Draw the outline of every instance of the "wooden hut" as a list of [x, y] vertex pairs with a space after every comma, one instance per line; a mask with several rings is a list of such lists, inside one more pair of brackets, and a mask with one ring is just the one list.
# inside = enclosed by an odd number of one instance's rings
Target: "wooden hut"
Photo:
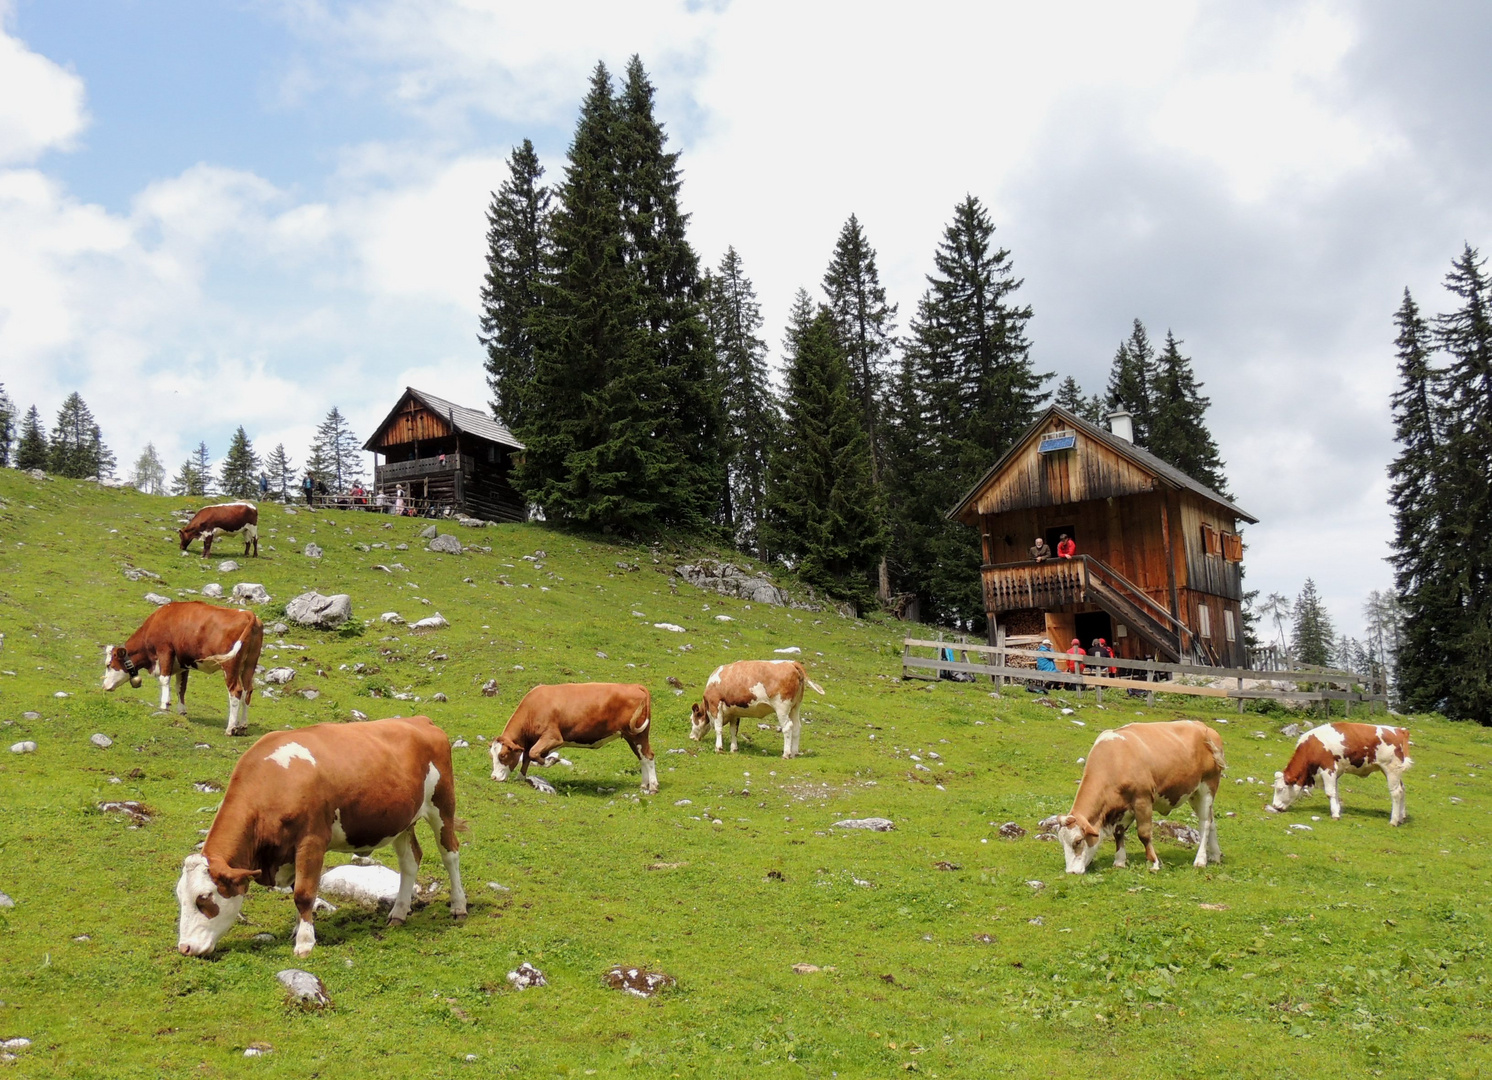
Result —
[[527, 501], [512, 487], [511, 476], [515, 457], [525, 446], [487, 411], [462, 406], [408, 386], [393, 408], [362, 448], [375, 454], [375, 491], [392, 498], [400, 487], [407, 504], [419, 510], [450, 511], [495, 521], [525, 521], [528, 513]]
[[[1237, 527], [1257, 520], [1228, 499], [1132, 443], [1128, 414], [1115, 413], [1108, 431], [1054, 405], [1043, 414], [948, 515], [982, 531], [983, 589], [993, 643], [999, 626], [1010, 634], [1046, 634], [1060, 653], [1075, 636], [1086, 648], [1094, 638], [1104, 637], [1120, 656], [1137, 659], [1146, 657], [1238, 667], [1246, 663], [1241, 618], [1243, 545]], [[1076, 541], [1076, 557], [1035, 562], [1028, 551], [1043, 536], [1054, 551], [1063, 533]]]

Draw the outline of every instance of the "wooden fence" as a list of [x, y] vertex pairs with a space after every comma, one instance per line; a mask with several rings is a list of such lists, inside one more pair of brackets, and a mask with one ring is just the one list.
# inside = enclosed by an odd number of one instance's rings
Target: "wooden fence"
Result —
[[[1222, 668], [1183, 663], [1086, 656], [1016, 647], [906, 638], [903, 642], [903, 678], [939, 679], [945, 672], [988, 676], [998, 685], [1018, 683], [1076, 690], [1093, 689], [1100, 704], [1104, 688], [1144, 693], [1148, 704], [1153, 704], [1155, 692], [1237, 700], [1240, 713], [1248, 700], [1287, 700], [1322, 703], [1329, 714], [1332, 701], [1341, 701], [1347, 716], [1353, 704], [1366, 704], [1371, 715], [1379, 704], [1388, 709], [1387, 691], [1380, 681], [1371, 681], [1361, 675], [1327, 669], [1280, 671]], [[1297, 689], [1283, 690], [1268, 686], [1245, 686], [1245, 680], [1257, 683], [1289, 682]], [[1177, 681], [1178, 675], [1211, 679], [1211, 685], [1196, 685]], [[1058, 671], [1036, 671], [1034, 660], [1053, 660]], [[1010, 667], [1011, 658], [1034, 661], [1031, 666]], [[1114, 667], [1133, 677], [1114, 677], [1105, 672]], [[913, 650], [934, 650], [934, 656], [916, 655]], [[1220, 680], [1234, 680], [1236, 685], [1215, 685]], [[1075, 661], [1083, 670], [1077, 674], [1071, 670]]]

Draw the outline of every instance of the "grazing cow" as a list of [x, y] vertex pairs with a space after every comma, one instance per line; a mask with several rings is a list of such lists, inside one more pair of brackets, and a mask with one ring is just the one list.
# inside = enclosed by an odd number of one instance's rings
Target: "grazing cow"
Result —
[[400, 888], [388, 918], [391, 925], [402, 924], [409, 914], [421, 855], [414, 828], [423, 819], [434, 833], [450, 882], [452, 917], [466, 915], [466, 899], [460, 880], [453, 772], [450, 746], [445, 733], [425, 716], [354, 723], [324, 724], [266, 734], [247, 750], [237, 763], [200, 854], [187, 856], [176, 890], [180, 907], [178, 951], [186, 956], [207, 956], [239, 916], [250, 881], [273, 887], [294, 882], [294, 899], [299, 915], [294, 948], [296, 957], [309, 955], [315, 943], [314, 908], [326, 851], [366, 853], [392, 844], [399, 860]]
[[258, 557], [258, 510], [255, 504], [248, 502], [236, 502], [205, 507], [197, 512], [186, 526], [179, 530], [181, 551], [187, 550], [190, 543], [200, 535], [203, 540], [202, 557], [209, 558], [214, 538], [242, 532], [245, 546], [244, 557], [249, 556], [251, 545], [254, 557]]
[[635, 684], [603, 683], [536, 685], [520, 702], [500, 736], [490, 744], [493, 780], [504, 782], [516, 766], [526, 778], [529, 763], [546, 761], [547, 756], [565, 746], [595, 747], [621, 736], [639, 759], [643, 794], [655, 794], [658, 790], [656, 769], [648, 735], [652, 699], [646, 687]]
[[141, 684], [141, 671], [148, 671], [160, 679], [162, 711], [169, 707], [171, 675], [178, 678], [179, 713], [186, 715], [185, 696], [189, 671], [224, 672], [229, 695], [227, 735], [247, 734], [249, 707], [253, 692], [253, 678], [263, 644], [263, 626], [258, 616], [247, 610], [220, 607], [198, 601], [166, 604], [153, 612], [123, 646], [106, 646], [103, 689], [110, 692], [127, 681], [137, 689]]
[[728, 722], [732, 727], [730, 752], [737, 753], [740, 718], [745, 717], [757, 718], [775, 714], [784, 740], [783, 758], [798, 756], [802, 729], [800, 711], [805, 685], [822, 695], [825, 691], [807, 676], [803, 665], [797, 661], [774, 660], [770, 661], [741, 661], [718, 667], [707, 682], [703, 701], [692, 706], [690, 737], [698, 742], [712, 723], [716, 737], [716, 752], [723, 752], [723, 728]]
[[1101, 733], [1090, 751], [1072, 811], [1059, 820], [1058, 836], [1063, 845], [1068, 873], [1084, 874], [1104, 836], [1111, 834], [1117, 846], [1113, 866], [1126, 866], [1125, 832], [1132, 821], [1141, 840], [1150, 870], [1159, 871], [1161, 864], [1152, 844], [1153, 814], [1167, 815], [1182, 802], [1190, 802], [1199, 820], [1200, 836], [1194, 866], [1221, 861], [1212, 807], [1225, 763], [1220, 735], [1196, 720], [1159, 723], [1137, 723]]
[[1300, 736], [1293, 754], [1284, 771], [1275, 773], [1273, 798], [1267, 809], [1276, 813], [1288, 809], [1299, 797], [1310, 792], [1319, 774], [1330, 802], [1331, 818], [1336, 821], [1341, 815], [1341, 804], [1338, 794], [1338, 779], [1343, 773], [1364, 777], [1378, 771], [1385, 775], [1391, 799], [1390, 825], [1398, 826], [1406, 819], [1405, 792], [1402, 775], [1413, 763], [1408, 755], [1409, 733], [1405, 728], [1343, 722], [1321, 725]]

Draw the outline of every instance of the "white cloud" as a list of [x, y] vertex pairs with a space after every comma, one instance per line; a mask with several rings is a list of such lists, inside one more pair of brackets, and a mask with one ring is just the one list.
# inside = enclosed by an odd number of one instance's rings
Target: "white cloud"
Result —
[[4, 32], [10, 4], [0, 3], [0, 166], [31, 163], [48, 150], [70, 148], [86, 125], [83, 82], [73, 73], [29, 49], [18, 39]]

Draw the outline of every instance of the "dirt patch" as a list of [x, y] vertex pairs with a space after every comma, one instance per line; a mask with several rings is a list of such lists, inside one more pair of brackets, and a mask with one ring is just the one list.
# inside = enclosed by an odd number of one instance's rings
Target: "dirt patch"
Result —
[[677, 981], [673, 976], [641, 967], [631, 967], [616, 965], [603, 975], [603, 983], [610, 988], [624, 991], [635, 996], [648, 998], [675, 986]]
[[998, 831], [999, 837], [1007, 839], [1018, 839], [1023, 838], [1027, 835], [1027, 831], [1016, 823], [1012, 821], [1002, 824]]
[[982, 944], [991, 945], [996, 943], [997, 939], [993, 936], [987, 933], [977, 934], [972, 937], [974, 941]]
[[1196, 847], [1201, 838], [1200, 833], [1194, 828], [1167, 821], [1155, 824], [1154, 835], [1171, 840], [1183, 847]]
[[133, 800], [114, 800], [98, 804], [98, 809], [103, 813], [120, 813], [128, 817], [136, 825], [144, 825], [150, 823], [156, 812], [144, 804]]
[[218, 793], [224, 790], [222, 784], [211, 780], [201, 780], [193, 783], [193, 786], [196, 791], [203, 793]]
[[943, 871], [955, 871], [961, 869], [961, 865], [944, 860], [940, 860], [933, 864], [934, 868]]
[[669, 870], [683, 867], [688, 865], [687, 861], [681, 862], [654, 862], [646, 865], [646, 869], [651, 870]]

